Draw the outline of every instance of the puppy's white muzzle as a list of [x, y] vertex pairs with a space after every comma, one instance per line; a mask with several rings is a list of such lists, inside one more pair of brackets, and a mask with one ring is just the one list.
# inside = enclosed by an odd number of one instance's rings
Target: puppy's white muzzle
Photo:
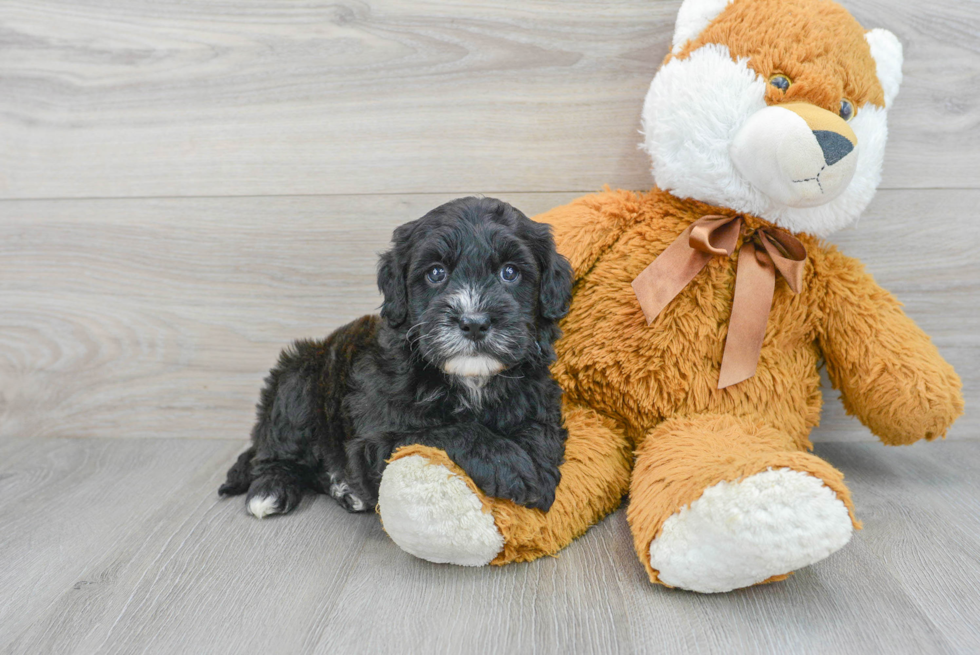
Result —
[[730, 154], [738, 172], [755, 187], [778, 203], [797, 208], [820, 206], [836, 198], [847, 188], [855, 173], [858, 156], [857, 138], [849, 126], [837, 115], [808, 103], [788, 103], [783, 105], [770, 106], [755, 113], [740, 128], [730, 146]]
[[443, 368], [446, 373], [463, 377], [489, 377], [495, 375], [504, 369], [504, 364], [495, 358], [485, 355], [465, 355], [451, 358], [444, 363]]

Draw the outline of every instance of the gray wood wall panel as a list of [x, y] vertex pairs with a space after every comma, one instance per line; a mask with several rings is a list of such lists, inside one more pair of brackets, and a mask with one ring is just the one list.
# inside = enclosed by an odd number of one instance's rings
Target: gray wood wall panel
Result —
[[[680, 0], [477, 2], [378, 0], [332, 4], [285, 3], [274, 0], [194, 1], [8, 0], [0, 5], [0, 198], [320, 194], [588, 190], [603, 184], [641, 189], [651, 184], [646, 158], [637, 148], [640, 107], [652, 75], [667, 50]], [[905, 83], [890, 118], [892, 131], [883, 184], [885, 188], [974, 188], [980, 165], [980, 84], [980, 4], [966, 0], [938, 0], [930, 3], [854, 0], [845, 3], [866, 26], [891, 28], [906, 45]]]
[[[369, 196], [29, 201], [0, 201], [0, 434], [21, 436], [186, 437], [241, 438], [248, 434], [261, 381], [282, 346], [295, 338], [320, 335], [378, 307], [380, 300], [374, 281], [375, 255], [386, 247], [391, 229], [451, 197], [442, 193], [399, 196]], [[951, 438], [976, 438], [980, 432], [976, 410], [980, 405], [980, 309], [976, 301], [980, 296], [980, 239], [972, 212], [980, 202], [980, 191], [882, 191], [859, 226], [835, 238], [845, 252], [864, 260], [881, 284], [895, 293], [965, 379], [969, 413], [954, 427]], [[823, 425], [813, 436], [818, 441], [873, 439], [871, 434], [844, 413], [830, 390]], [[576, 194], [504, 194], [505, 198], [532, 214], [571, 200]]]
[[921, 444], [899, 450], [875, 444], [819, 444], [816, 451], [844, 471], [865, 526], [842, 551], [782, 582], [721, 595], [701, 595], [651, 586], [635, 556], [623, 510], [612, 515], [556, 557], [505, 567], [471, 568], [429, 564], [401, 552], [385, 535], [375, 515], [349, 515], [324, 496], [306, 500], [294, 515], [260, 521], [245, 515], [242, 498], [218, 501], [214, 491], [243, 441], [160, 439], [133, 441], [93, 439], [0, 439], [0, 494], [11, 501], [0, 504], [0, 547], [5, 564], [0, 571], [0, 653], [212, 653], [459, 652], [482, 653], [549, 652], [586, 653], [970, 653], [980, 648], [977, 550], [980, 546], [980, 444], [973, 442]]

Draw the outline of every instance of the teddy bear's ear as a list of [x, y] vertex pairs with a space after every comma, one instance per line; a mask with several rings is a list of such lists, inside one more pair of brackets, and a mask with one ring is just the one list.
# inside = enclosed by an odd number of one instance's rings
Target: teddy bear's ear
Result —
[[897, 94], [902, 81], [902, 74], [903, 52], [901, 43], [893, 33], [884, 29], [876, 28], [865, 33], [865, 37], [870, 47], [872, 55], [876, 63], [877, 76], [884, 91], [886, 109], [890, 106]]
[[697, 37], [726, 7], [732, 0], [684, 0], [678, 12], [675, 26], [675, 30], [672, 42], [672, 52], [678, 53], [688, 41]]

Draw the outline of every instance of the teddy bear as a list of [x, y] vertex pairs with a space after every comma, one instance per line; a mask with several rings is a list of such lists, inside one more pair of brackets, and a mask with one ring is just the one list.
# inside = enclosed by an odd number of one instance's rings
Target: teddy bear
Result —
[[402, 549], [426, 560], [474, 566], [524, 561], [556, 553], [628, 498], [627, 517], [638, 557], [651, 582], [711, 594], [782, 579], [844, 547], [859, 524], [842, 473], [812, 452], [808, 435], [820, 418], [820, 362], [848, 410], [888, 446], [942, 438], [963, 409], [960, 380], [931, 342], [861, 265], [821, 239], [853, 223], [872, 199], [880, 178], [887, 132], [886, 118], [901, 83], [902, 47], [894, 35], [882, 29], [864, 30], [844, 8], [828, 0], [685, 0], [679, 10], [671, 50], [651, 83], [642, 112], [644, 147], [650, 156], [656, 187], [644, 193], [607, 189], [535, 217], [552, 226], [558, 249], [574, 267], [575, 288], [552, 370], [564, 390], [564, 420], [569, 433], [556, 499], [548, 513], [486, 496], [444, 452], [416, 444], [395, 451], [381, 481], [379, 509], [385, 530]]

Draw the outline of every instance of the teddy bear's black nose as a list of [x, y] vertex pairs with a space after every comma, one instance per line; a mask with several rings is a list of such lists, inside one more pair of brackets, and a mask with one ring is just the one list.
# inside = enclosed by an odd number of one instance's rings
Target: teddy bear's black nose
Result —
[[830, 167], [842, 159], [854, 149], [854, 145], [844, 136], [836, 132], [825, 130], [815, 130], [813, 132], [823, 152], [826, 164]]
[[485, 314], [468, 314], [463, 315], [459, 320], [459, 325], [460, 329], [469, 340], [480, 341], [485, 337], [491, 326], [491, 320], [489, 316]]

